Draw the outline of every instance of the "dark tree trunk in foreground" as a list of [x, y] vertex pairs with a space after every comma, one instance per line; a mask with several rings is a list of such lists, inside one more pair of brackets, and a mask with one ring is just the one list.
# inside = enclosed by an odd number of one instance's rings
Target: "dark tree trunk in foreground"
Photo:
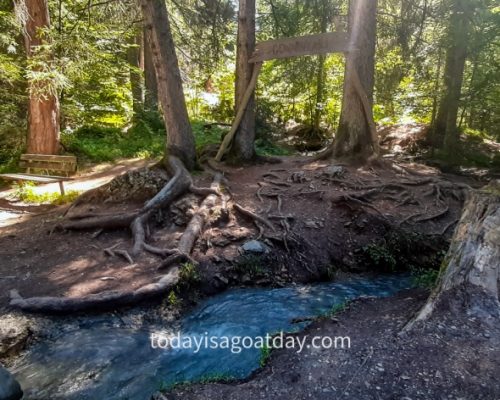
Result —
[[141, 69], [143, 63], [141, 59], [142, 51], [142, 34], [138, 34], [131, 40], [131, 44], [127, 50], [127, 59], [130, 66], [130, 79], [134, 113], [137, 114], [141, 112], [144, 108], [143, 78], [143, 75]]
[[448, 30], [448, 46], [446, 56], [444, 75], [444, 92], [432, 131], [432, 143], [434, 148], [443, 148], [448, 154], [454, 154], [457, 148], [459, 141], [459, 134], [457, 126], [457, 120], [467, 53], [467, 46], [472, 8], [468, 0], [453, 0], [452, 7], [452, 13]]
[[377, 0], [351, 0], [349, 12], [349, 26], [352, 50], [346, 55], [346, 64], [343, 100], [341, 117], [335, 144], [334, 154], [336, 158], [366, 161], [378, 153], [378, 142], [372, 113], [374, 78], [374, 64], [376, 29]]
[[152, 56], [157, 78], [159, 98], [165, 121], [167, 132], [167, 155], [172, 155], [180, 158], [188, 169], [192, 169], [196, 163], [196, 154], [194, 138], [187, 111], [180, 72], [166, 6], [164, 0], [141, 0], [141, 4], [145, 25], [147, 39], [150, 44]]
[[[58, 97], [53, 91], [48, 89], [49, 82], [33, 82], [28, 82], [30, 92], [29, 101], [29, 131], [27, 145], [27, 149], [28, 153], [37, 154], [58, 154], [60, 149], [60, 109]], [[47, 0], [19, 0], [18, 6], [22, 7], [23, 3], [28, 14], [24, 16], [25, 18], [25, 39], [26, 53], [28, 58], [32, 56], [36, 51], [37, 47], [47, 43], [46, 39], [42, 37], [41, 30], [46, 29], [50, 27], [50, 19]], [[52, 61], [52, 55], [48, 55], [44, 61], [48, 63]]]
[[[238, 111], [246, 90], [251, 80], [253, 72], [254, 64], [250, 64], [248, 61], [254, 51], [255, 43], [255, 0], [240, 0], [239, 5], [238, 27], [237, 48], [237, 57], [235, 91], [235, 107]], [[255, 97], [253, 94], [249, 101], [237, 132], [233, 141], [229, 157], [234, 161], [250, 161], [256, 157], [254, 145], [255, 135]]]
[[156, 75], [153, 62], [150, 45], [146, 35], [143, 35], [144, 70], [145, 92], [144, 100], [145, 104], [145, 108], [148, 110], [157, 110], [158, 106], [158, 95]]
[[499, 289], [500, 285], [500, 184], [489, 186], [480, 191], [473, 192], [465, 206], [461, 219], [457, 227], [449, 250], [444, 262], [439, 283], [426, 304], [407, 328], [411, 328], [415, 322], [427, 320], [437, 308], [444, 309], [447, 314], [455, 312], [465, 312], [486, 321], [500, 317]]

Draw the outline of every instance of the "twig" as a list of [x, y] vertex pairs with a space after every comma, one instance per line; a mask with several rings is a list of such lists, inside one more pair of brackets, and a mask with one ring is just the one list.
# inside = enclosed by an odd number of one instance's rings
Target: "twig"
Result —
[[133, 260], [129, 254], [126, 250], [114, 250], [114, 253], [121, 256], [125, 259], [131, 264], [134, 264], [134, 262]]
[[240, 205], [236, 203], [234, 203], [233, 207], [242, 214], [262, 223], [263, 224], [269, 228], [274, 231], [276, 231], [275, 227], [274, 226], [270, 221], [263, 217], [251, 211], [244, 208]]
[[359, 373], [361, 369], [365, 366], [368, 361], [372, 357], [374, 352], [373, 347], [370, 347], [370, 349], [367, 355], [361, 364], [353, 375], [341, 394], [340, 397], [344, 396]]

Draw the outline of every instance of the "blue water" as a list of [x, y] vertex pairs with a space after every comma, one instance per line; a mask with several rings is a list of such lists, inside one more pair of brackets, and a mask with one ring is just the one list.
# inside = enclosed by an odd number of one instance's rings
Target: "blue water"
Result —
[[[234, 341], [238, 337], [255, 337], [282, 331], [290, 332], [305, 327], [306, 323], [293, 323], [293, 319], [317, 316], [330, 310], [334, 306], [362, 296], [387, 297], [412, 286], [408, 276], [385, 276], [372, 279], [356, 278], [341, 282], [298, 286], [275, 289], [235, 289], [203, 301], [175, 326], [148, 325], [138, 329], [127, 329], [110, 326], [109, 322], [90, 319], [74, 330], [65, 332], [54, 339], [40, 342], [32, 346], [27, 354], [17, 361], [13, 371], [25, 392], [25, 399], [63, 399], [67, 400], [92, 399], [146, 400], [158, 389], [180, 381], [192, 381], [209, 376], [221, 375], [243, 378], [259, 367], [261, 351], [257, 348], [244, 349], [239, 353], [231, 352], [231, 341], [228, 348], [203, 348], [196, 354], [194, 349], [153, 349], [151, 343], [151, 335], [161, 335], [183, 339], [195, 337], [199, 340], [206, 336], [227, 337]], [[237, 351], [240, 346], [233, 345], [232, 350]]]

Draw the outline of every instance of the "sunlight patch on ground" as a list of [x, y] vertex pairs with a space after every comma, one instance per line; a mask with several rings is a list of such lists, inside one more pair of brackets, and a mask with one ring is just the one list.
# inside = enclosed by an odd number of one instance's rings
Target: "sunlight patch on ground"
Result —
[[29, 214], [21, 213], [23, 214], [15, 213], [14, 213], [10, 211], [0, 210], [0, 228], [22, 222], [26, 219], [29, 218]]

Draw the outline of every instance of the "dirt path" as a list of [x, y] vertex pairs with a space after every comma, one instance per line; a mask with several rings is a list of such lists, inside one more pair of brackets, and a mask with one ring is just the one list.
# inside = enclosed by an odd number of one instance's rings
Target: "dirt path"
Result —
[[[112, 164], [101, 164], [88, 168], [84, 172], [74, 176], [74, 180], [64, 183], [67, 192], [72, 190], [82, 192], [84, 192], [107, 183], [116, 176], [134, 168], [140, 168], [152, 163], [142, 159], [131, 159], [129, 160], [122, 160]], [[10, 184], [0, 189], [0, 228], [25, 221], [33, 216], [45, 213], [54, 209], [56, 207], [49, 205], [31, 205], [16, 201], [13, 199], [15, 191]], [[59, 183], [53, 183], [51, 184], [38, 185], [34, 188], [34, 192], [38, 194], [51, 193], [60, 193]]]

